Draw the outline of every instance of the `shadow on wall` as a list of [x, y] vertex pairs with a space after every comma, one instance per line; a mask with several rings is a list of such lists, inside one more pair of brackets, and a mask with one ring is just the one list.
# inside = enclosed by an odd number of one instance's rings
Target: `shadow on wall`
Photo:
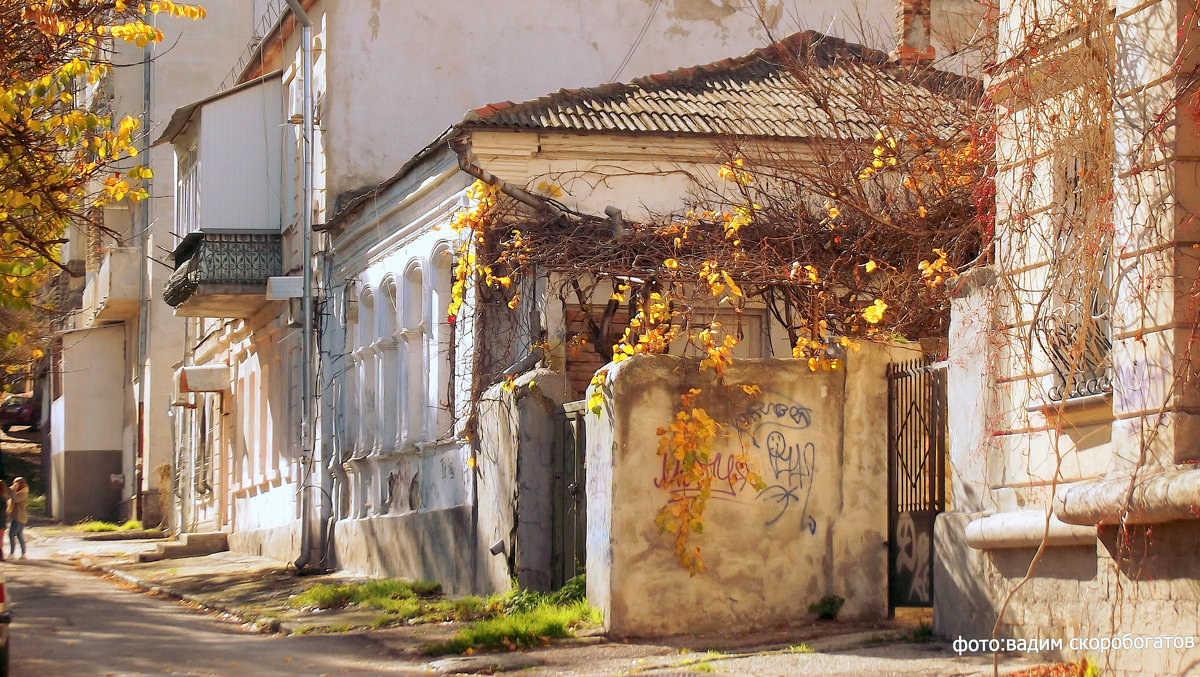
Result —
[[428, 580], [439, 582], [447, 594], [459, 595], [477, 592], [473, 583], [473, 550], [476, 541], [471, 535], [471, 506], [457, 506], [448, 509], [342, 520], [335, 524], [334, 546], [339, 566], [347, 570], [370, 576]]
[[[1036, 573], [1039, 578], [1079, 582], [1095, 580], [1097, 575], [1097, 564], [1096, 551], [1093, 545], [1074, 547], [1054, 547], [1046, 550], [1036, 569]], [[993, 563], [999, 573], [1006, 578], [1018, 580], [1024, 577], [1036, 552], [1036, 548], [993, 549], [990, 553]]]
[[1123, 534], [1118, 526], [1103, 526], [1099, 531], [1099, 539], [1118, 568], [1123, 577], [1137, 582], [1171, 581], [1191, 588], [1190, 599], [1200, 599], [1200, 559], [1197, 555], [1197, 545], [1200, 541], [1200, 524], [1181, 521], [1150, 525], [1129, 525]]

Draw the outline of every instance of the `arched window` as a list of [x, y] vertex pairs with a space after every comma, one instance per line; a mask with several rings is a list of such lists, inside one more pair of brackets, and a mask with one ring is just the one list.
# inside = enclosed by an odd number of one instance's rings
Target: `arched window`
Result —
[[376, 368], [373, 350], [375, 338], [373, 330], [375, 301], [373, 290], [365, 288], [360, 296], [360, 341], [356, 348], [355, 352], [360, 364], [359, 373], [361, 412], [359, 419], [359, 438], [361, 442], [361, 452], [369, 453], [376, 445], [375, 429], [376, 407]]
[[428, 361], [426, 346], [425, 300], [424, 277], [420, 265], [414, 261], [404, 274], [403, 339], [405, 358], [405, 390], [404, 427], [406, 444], [413, 445], [425, 438], [425, 387]]
[[398, 307], [396, 286], [394, 280], [388, 279], [382, 287], [379, 304], [375, 311], [376, 317], [376, 332], [379, 348], [379, 363], [377, 389], [379, 395], [378, 420], [378, 440], [377, 447], [381, 453], [389, 453], [395, 449], [399, 431], [399, 360], [396, 333]]
[[337, 428], [342, 441], [343, 458], [349, 458], [355, 455], [358, 449], [358, 423], [360, 410], [358, 376], [360, 368], [358, 358], [354, 353], [359, 341], [359, 311], [357, 294], [351, 282], [344, 289], [344, 303], [345, 331], [342, 352], [343, 358], [338, 367], [342, 372], [340, 398], [341, 410]]
[[428, 434], [431, 440], [452, 436], [453, 417], [450, 407], [453, 357], [452, 326], [448, 319], [447, 310], [449, 306], [453, 279], [451, 250], [447, 244], [436, 248], [432, 262], [434, 277], [432, 282], [431, 323], [433, 330], [430, 345], [433, 354], [430, 363], [430, 381], [428, 385], [428, 402], [431, 409], [428, 417], [430, 430]]

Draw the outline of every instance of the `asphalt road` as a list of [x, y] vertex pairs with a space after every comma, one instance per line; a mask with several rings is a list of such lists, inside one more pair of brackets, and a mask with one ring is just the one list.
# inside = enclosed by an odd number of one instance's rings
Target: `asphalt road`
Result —
[[312, 675], [350, 676], [414, 674], [389, 658], [387, 649], [363, 635], [310, 635], [283, 637], [252, 634], [235, 625], [189, 609], [179, 603], [124, 589], [107, 580], [38, 555], [36, 546], [25, 560], [0, 564], [0, 572], [6, 577], [13, 622], [11, 629], [11, 674], [15, 677], [83, 677], [151, 675], [243, 675], [293, 677]]

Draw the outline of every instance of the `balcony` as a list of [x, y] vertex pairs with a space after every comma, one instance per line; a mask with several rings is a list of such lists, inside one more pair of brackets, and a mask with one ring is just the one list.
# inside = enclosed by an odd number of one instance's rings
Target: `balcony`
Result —
[[175, 309], [175, 316], [184, 317], [248, 318], [268, 303], [265, 294], [268, 277], [282, 275], [282, 236], [276, 232], [249, 233], [245, 232], [198, 232], [187, 236], [173, 254], [176, 266], [163, 291], [164, 300]]
[[140, 252], [138, 248], [110, 248], [106, 252], [99, 269], [87, 284], [83, 293], [82, 310], [84, 327], [103, 322], [126, 320], [136, 316], [139, 310], [140, 294], [140, 283], [142, 272]]

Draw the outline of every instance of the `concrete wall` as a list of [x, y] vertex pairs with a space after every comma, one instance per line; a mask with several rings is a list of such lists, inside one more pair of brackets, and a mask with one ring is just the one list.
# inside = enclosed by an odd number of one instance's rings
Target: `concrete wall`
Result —
[[[555, 409], [568, 399], [570, 387], [563, 375], [543, 368], [525, 374], [514, 381], [510, 389], [499, 384], [485, 392], [480, 405], [480, 449], [477, 459], [479, 522], [478, 535], [481, 556], [480, 583], [484, 589], [502, 591], [510, 587], [515, 575], [517, 584], [526, 589], [548, 590], [551, 582], [553, 455]], [[496, 543], [502, 544], [504, 550], [495, 556], [489, 552]]]
[[[603, 611], [607, 629], [617, 635], [649, 636], [773, 624], [809, 618], [807, 606], [832, 593], [844, 597], [843, 618], [883, 617], [887, 612], [886, 527], [886, 379], [887, 351], [866, 345], [861, 352], [848, 357], [846, 370], [813, 373], [804, 364], [789, 360], [748, 360], [735, 363], [724, 375], [733, 395], [718, 393], [711, 372], [698, 372], [698, 361], [664, 356], [635, 357], [610, 368], [601, 415], [588, 415], [588, 598]], [[657, 452], [657, 429], [673, 420], [680, 394], [693, 387], [705, 390], [697, 404], [728, 427], [712, 449], [717, 478], [727, 475], [730, 455], [745, 447], [754, 466], [769, 486], [761, 495], [748, 486], [717, 481], [704, 518], [704, 534], [693, 537], [702, 550], [708, 571], [692, 578], [676, 559], [671, 534], [659, 534], [654, 517], [669, 495], [657, 486], [667, 470]], [[756, 400], [741, 394], [740, 384], [759, 385], [764, 393]]]
[[[67, 525], [90, 519], [115, 522], [119, 520], [118, 514], [121, 484], [110, 482], [110, 475], [120, 475], [122, 458], [120, 449], [90, 451], [69, 451], [52, 456], [53, 498], [50, 514]], [[60, 497], [69, 497], [65, 501]]]
[[117, 519], [122, 483], [113, 483], [111, 475], [122, 475], [122, 413], [124, 404], [126, 359], [125, 325], [116, 325], [75, 331], [63, 335], [62, 374], [62, 396], [51, 405], [51, 513], [67, 523], [89, 517], [100, 519]]
[[459, 595], [477, 592], [472, 582], [476, 565], [475, 539], [470, 537], [473, 522], [471, 505], [465, 505], [441, 510], [415, 511], [398, 515], [385, 515], [359, 519], [345, 519], [337, 522], [332, 545], [338, 567], [350, 571], [372, 576], [430, 580], [440, 582], [448, 594]]
[[281, 526], [255, 529], [242, 529], [228, 534], [229, 550], [271, 558], [283, 562], [289, 562], [295, 560], [301, 552], [299, 519]]

